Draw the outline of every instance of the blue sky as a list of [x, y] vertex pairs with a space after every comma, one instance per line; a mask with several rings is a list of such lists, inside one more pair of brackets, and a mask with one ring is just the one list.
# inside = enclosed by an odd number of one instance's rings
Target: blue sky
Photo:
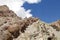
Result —
[[44, 21], [49, 23], [60, 19], [60, 0], [42, 0], [42, 2], [37, 4], [28, 4], [26, 1], [26, 4], [25, 2], [23, 6], [26, 10], [31, 9], [31, 14], [35, 17], [37, 17]]

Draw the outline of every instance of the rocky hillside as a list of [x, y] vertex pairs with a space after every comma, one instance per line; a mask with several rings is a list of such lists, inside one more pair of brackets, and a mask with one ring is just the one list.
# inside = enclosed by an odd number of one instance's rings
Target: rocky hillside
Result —
[[[46, 23], [42, 21], [37, 18], [32, 17], [21, 19], [23, 18], [19, 17], [11, 10], [5, 5], [1, 6], [0, 7], [0, 40], [60, 40], [60, 25], [60, 21], [51, 23], [51, 24]], [[59, 31], [57, 31], [58, 29]]]
[[59, 20], [55, 22], [52, 22], [50, 25], [58, 31], [60, 31], [60, 20]]
[[20, 36], [15, 40], [60, 40], [60, 31], [56, 31], [56, 29], [55, 29], [50, 26], [48, 26], [50, 25], [39, 20], [38, 21], [33, 23], [32, 25], [28, 26], [28, 28], [26, 28], [25, 32], [20, 34]]

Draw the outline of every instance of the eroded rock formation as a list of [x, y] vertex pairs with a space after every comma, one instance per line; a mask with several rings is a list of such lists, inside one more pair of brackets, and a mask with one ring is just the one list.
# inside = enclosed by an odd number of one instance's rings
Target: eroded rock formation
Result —
[[23, 19], [17, 16], [13, 11], [9, 10], [9, 8], [5, 5], [1, 6], [0, 7], [0, 40], [13, 40], [13, 39], [18, 37], [20, 34], [20, 32], [24, 32], [25, 28], [30, 25], [34, 22], [35, 22], [39, 19], [35, 18], [31, 18], [33, 17]]
[[50, 24], [50, 25], [58, 31], [60, 31], [60, 20], [57, 21]]

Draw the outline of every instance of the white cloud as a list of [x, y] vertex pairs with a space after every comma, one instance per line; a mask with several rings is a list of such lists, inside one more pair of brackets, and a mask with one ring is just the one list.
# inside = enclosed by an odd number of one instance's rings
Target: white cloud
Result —
[[20, 0], [16, 1], [18, 0], [0, 0], [0, 5], [6, 5], [12, 10], [16, 12], [19, 10], [24, 3], [24, 1]]
[[12, 10], [15, 12], [16, 12], [16, 14], [20, 17], [24, 18], [27, 17], [27, 18], [33, 15], [30, 13], [32, 11], [30, 9], [26, 11], [23, 7], [22, 7], [25, 2], [32, 3], [37, 3], [41, 1], [42, 0], [0, 0], [0, 5], [6, 5]]
[[27, 2], [31, 4], [34, 3], [38, 3], [42, 1], [40, 0], [24, 0]]
[[31, 12], [30, 14], [31, 10], [27, 10], [27, 12], [22, 6], [18, 12], [17, 11], [18, 15], [17, 13], [18, 16], [23, 18], [27, 17], [27, 18], [32, 16]]

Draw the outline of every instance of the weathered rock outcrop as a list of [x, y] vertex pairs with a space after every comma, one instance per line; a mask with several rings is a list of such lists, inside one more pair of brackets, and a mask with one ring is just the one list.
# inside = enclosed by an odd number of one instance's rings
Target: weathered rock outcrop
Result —
[[59, 32], [54, 29], [53, 27], [49, 26], [50, 25], [43, 22], [39, 21], [36, 22], [31, 25], [27, 27], [29, 28], [26, 28], [25, 32], [20, 34], [20, 36], [16, 39], [14, 40], [60, 40], [60, 30]]
[[50, 24], [50, 25], [58, 31], [60, 31], [60, 20], [57, 21]]
[[24, 32], [24, 31], [27, 27], [28, 26], [37, 21], [39, 19], [37, 18], [32, 17], [23, 19], [22, 18], [17, 16], [13, 11], [9, 10], [9, 8], [5, 5], [2, 6], [0, 6], [0, 40], [12, 40], [16, 38], [20, 35], [20, 32]]

